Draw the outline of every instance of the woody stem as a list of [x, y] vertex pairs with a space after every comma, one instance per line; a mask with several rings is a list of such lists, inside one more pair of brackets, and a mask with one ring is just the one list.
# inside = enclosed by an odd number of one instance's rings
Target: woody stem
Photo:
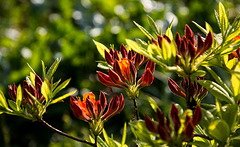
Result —
[[139, 114], [137, 103], [137, 100], [135, 99], [133, 99], [134, 105], [134, 109], [136, 117], [136, 120], [139, 120], [140, 119]]
[[37, 120], [40, 122], [45, 126], [48, 128], [61, 135], [76, 141], [84, 143], [94, 147], [96, 147], [96, 145], [92, 143], [87, 141], [88, 140], [85, 140], [71, 136], [68, 134], [64, 132], [62, 132], [62, 131], [55, 128], [49, 124], [44, 120], [43, 119], [42, 117], [41, 119]]

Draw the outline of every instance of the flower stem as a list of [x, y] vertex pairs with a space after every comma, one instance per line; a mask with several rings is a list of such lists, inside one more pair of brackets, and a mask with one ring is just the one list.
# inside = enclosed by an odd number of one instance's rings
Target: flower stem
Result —
[[97, 141], [98, 135], [95, 135], [95, 142], [94, 147], [97, 147]]
[[96, 145], [92, 143], [87, 141], [88, 140], [85, 140], [71, 136], [70, 135], [55, 128], [49, 124], [44, 120], [42, 118], [38, 120], [45, 126], [57, 133], [61, 135], [76, 141], [80, 142], [85, 143], [91, 146], [96, 147]]
[[134, 109], [136, 117], [136, 120], [139, 120], [140, 118], [137, 104], [137, 100], [135, 99], [133, 99], [134, 105]]

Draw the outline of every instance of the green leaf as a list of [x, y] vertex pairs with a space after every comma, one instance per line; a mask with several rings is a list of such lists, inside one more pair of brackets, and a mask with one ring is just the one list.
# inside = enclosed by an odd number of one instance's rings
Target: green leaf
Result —
[[229, 23], [227, 15], [224, 7], [220, 1], [219, 3], [219, 19], [221, 27], [222, 34], [223, 33], [228, 29], [229, 25]]
[[216, 83], [212, 81], [206, 80], [199, 80], [198, 83], [204, 87], [215, 97], [221, 100], [225, 101], [229, 103], [233, 104], [236, 102], [232, 99], [234, 98], [231, 98], [227, 92], [228, 91], [223, 90], [225, 89], [223, 88], [219, 85]]
[[232, 69], [236, 64], [238, 61], [238, 59], [236, 58], [232, 58], [234, 59], [229, 60], [226, 65], [227, 68], [231, 70], [232, 70]]
[[8, 99], [8, 103], [10, 107], [12, 110], [17, 111], [17, 107], [15, 101], [11, 100]]
[[45, 80], [42, 84], [41, 88], [41, 92], [44, 97], [47, 103], [49, 101], [49, 97], [51, 93], [50, 87], [47, 80]]
[[41, 106], [42, 104], [37, 100], [35, 96], [33, 96], [27, 89], [26, 91], [32, 99], [33, 100], [39, 105]]
[[215, 120], [217, 121], [213, 121], [212, 124], [211, 122], [208, 128], [209, 135], [213, 138], [215, 139], [223, 145], [227, 142], [226, 141], [230, 134], [230, 131], [227, 123], [223, 120]]
[[153, 37], [154, 40], [154, 37], [143, 27], [134, 21], [133, 21], [136, 26], [149, 38], [150, 41]]
[[148, 58], [157, 64], [163, 67], [167, 67], [165, 64], [153, 57], [144, 49], [135, 42], [129, 39], [126, 39], [127, 44], [136, 52]]
[[203, 70], [197, 70], [196, 72], [192, 73], [192, 75], [197, 76], [205, 76], [206, 74], [207, 73]]
[[156, 24], [152, 18], [148, 15], [147, 14], [147, 18], [149, 23], [151, 27], [155, 33], [156, 35], [160, 33], [158, 30], [158, 28]]
[[191, 21], [205, 34], [208, 34], [208, 31], [202, 27], [197, 23], [195, 21]]
[[0, 107], [2, 107], [8, 109], [8, 105], [5, 97], [2, 91], [0, 89]]
[[127, 132], [127, 126], [126, 121], [124, 124], [123, 133], [121, 145], [121, 147], [123, 147], [125, 144]]
[[46, 69], [45, 65], [43, 61], [41, 61], [42, 65], [43, 78], [44, 79], [45, 79], [46, 73]]
[[31, 83], [27, 83], [32, 85], [35, 86], [35, 74], [31, 72], [30, 73], [30, 79]]
[[190, 145], [194, 145], [198, 147], [212, 147], [212, 145], [206, 142], [199, 141], [196, 141], [188, 143]]
[[[231, 76], [231, 85], [232, 83], [231, 87], [233, 92], [234, 98], [235, 96], [235, 100], [236, 102], [239, 98], [240, 90], [240, 75], [236, 73], [233, 73]], [[235, 69], [238, 70], [240, 69], [240, 64], [239, 61]]]
[[50, 82], [50, 80], [57, 69], [59, 64], [61, 60], [61, 58], [57, 58], [48, 70], [46, 76], [46, 80], [47, 78]]
[[66, 87], [69, 83], [71, 79], [72, 78], [70, 78], [66, 80], [61, 84], [53, 91], [52, 96], [53, 97], [59, 92]]
[[171, 57], [171, 48], [169, 43], [166, 39], [162, 39], [162, 54], [164, 62], [165, 63], [169, 63], [169, 61]]
[[102, 133], [103, 131], [103, 136], [105, 140], [105, 141], [109, 146], [109, 138], [104, 128], [103, 130]]
[[173, 19], [170, 25], [167, 29], [165, 35], [169, 37], [170, 40], [173, 40], [173, 35], [171, 29], [173, 21]]
[[17, 111], [20, 111], [21, 110], [21, 106], [20, 108], [22, 101], [22, 92], [21, 85], [19, 85], [17, 89], [17, 94], [16, 101]]
[[157, 108], [160, 108], [156, 105], [158, 104], [154, 101], [155, 100], [150, 97], [147, 97], [150, 105], [155, 112], [157, 111]]
[[206, 21], [205, 23], [206, 31], [209, 32], [213, 32], [212, 29], [212, 28]]
[[228, 87], [222, 80], [210, 67], [206, 66], [205, 67], [207, 70], [218, 84], [223, 88], [232, 96], [234, 94], [232, 92]]
[[137, 138], [138, 136], [139, 140], [147, 144], [147, 145], [154, 146], [154, 140], [153, 142], [152, 137], [153, 133], [152, 133], [147, 129], [143, 120], [138, 120], [140, 121], [133, 121], [129, 123], [130, 126], [133, 132], [136, 136]]
[[98, 41], [93, 40], [95, 44], [100, 55], [105, 59], [105, 49], [108, 53], [110, 51], [106, 46], [101, 43], [97, 42]]
[[51, 103], [52, 104], [56, 103], [70, 96], [71, 95], [73, 95], [77, 90], [70, 92], [53, 100]]
[[148, 46], [148, 44], [144, 41], [138, 38], [137, 37], [136, 42], [142, 46], [142, 47], [147, 48]]
[[235, 103], [235, 105], [226, 105], [222, 107], [223, 111], [222, 112], [222, 118], [228, 125], [231, 132], [235, 129], [235, 125], [237, 125], [237, 119], [238, 111], [238, 107]]

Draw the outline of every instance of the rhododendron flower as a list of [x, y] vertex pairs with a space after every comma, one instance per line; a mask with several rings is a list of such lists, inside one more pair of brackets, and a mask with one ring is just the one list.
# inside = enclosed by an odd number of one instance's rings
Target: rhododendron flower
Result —
[[[149, 116], [145, 115], [145, 124], [148, 130], [154, 133], [159, 134], [160, 138], [170, 144], [176, 144], [177, 143], [181, 145], [183, 141], [188, 141], [192, 139], [193, 137], [194, 130], [194, 126], [195, 126], [200, 123], [202, 116], [201, 106], [197, 105], [193, 113], [192, 118], [191, 118], [187, 115], [186, 114], [185, 123], [183, 124], [181, 122], [179, 112], [176, 106], [172, 102], [171, 112], [170, 110], [170, 115], [172, 122], [171, 124], [170, 121], [168, 117], [164, 118], [164, 114], [158, 108], [157, 110], [156, 117], [157, 115], [158, 124], [155, 123]], [[180, 126], [184, 124], [183, 129], [179, 129], [182, 127]], [[174, 132], [172, 132], [172, 128], [174, 128]], [[170, 125], [173, 124], [173, 127]], [[179, 143], [179, 139], [181, 140]]]
[[107, 101], [104, 93], [101, 91], [100, 93], [99, 100], [95, 100], [95, 95], [92, 93], [85, 93], [82, 100], [81, 100], [78, 96], [76, 100], [72, 95], [70, 98], [70, 106], [75, 116], [76, 117], [85, 121], [89, 122], [90, 127], [93, 132], [95, 135], [99, 135], [103, 128], [103, 122], [109, 119], [113, 116], [121, 112], [124, 106], [124, 99], [122, 93], [120, 97], [119, 97], [115, 94], [113, 98], [111, 100], [108, 107], [108, 109], [104, 114], [104, 111], [107, 105]]
[[[136, 81], [137, 73], [137, 71], [141, 65], [147, 61], [147, 59], [143, 56], [131, 50], [132, 51], [127, 51], [125, 47], [122, 44], [120, 49], [121, 55], [116, 51], [110, 48], [110, 52], [105, 51], [105, 58], [108, 64], [112, 66], [112, 70], [111, 68], [109, 68], [108, 75], [103, 73], [99, 71], [97, 71], [98, 75], [98, 77], [101, 83], [107, 86], [110, 86], [122, 88], [126, 90], [132, 97], [130, 98], [135, 98], [137, 94], [139, 89], [143, 87], [148, 86], [152, 83], [154, 79], [153, 75], [152, 75], [155, 69], [155, 63], [150, 60], [147, 62], [144, 73], [138, 81]], [[122, 58], [119, 57], [121, 56]]]
[[[188, 79], [189, 78], [183, 78], [180, 85], [181, 85], [181, 89], [179, 86], [175, 81], [170, 78], [168, 78], [168, 85], [172, 93], [181, 97], [187, 100], [186, 93], [189, 93], [189, 97], [194, 98], [194, 100], [199, 101], [200, 101], [207, 95], [208, 91], [202, 86], [195, 81], [194, 82], [190, 82]], [[203, 80], [203, 77], [197, 77], [197, 81], [199, 80]]]
[[[35, 105], [36, 103], [32, 98], [32, 96], [37, 99], [40, 103], [44, 102], [45, 99], [41, 92], [42, 81], [40, 77], [36, 74], [35, 75], [35, 86], [31, 85], [33, 84], [28, 84], [25, 79], [23, 82], [23, 95], [22, 104], [24, 107], [27, 103], [31, 105]], [[17, 92], [17, 87], [14, 83], [12, 86], [8, 86], [9, 90], [8, 89], [10, 97], [15, 101], [16, 100]]]

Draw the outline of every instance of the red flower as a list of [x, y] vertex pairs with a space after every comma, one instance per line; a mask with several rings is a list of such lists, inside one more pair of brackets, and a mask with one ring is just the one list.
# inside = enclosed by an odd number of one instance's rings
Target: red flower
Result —
[[114, 51], [111, 47], [109, 52], [105, 51], [105, 58], [107, 63], [112, 66], [112, 70], [111, 68], [109, 68], [108, 73], [108, 75], [98, 71], [97, 72], [99, 80], [101, 83], [107, 86], [111, 86], [115, 87], [124, 88], [131, 96], [132, 97], [136, 97], [134, 96], [138, 95], [138, 90], [143, 87], [146, 86], [150, 85], [153, 81], [154, 80], [153, 73], [155, 69], [155, 63], [150, 60], [146, 63], [145, 71], [141, 78], [137, 81], [136, 80], [137, 75], [137, 71], [141, 65], [147, 61], [147, 58], [139, 54], [134, 52], [133, 50], [127, 51], [127, 50], [122, 43], [120, 50], [121, 55], [119, 55], [118, 51]]
[[76, 117], [85, 121], [90, 122], [94, 120], [107, 120], [113, 116], [119, 113], [123, 109], [124, 105], [124, 99], [122, 94], [119, 98], [116, 94], [113, 98], [112, 98], [109, 104], [107, 112], [104, 115], [103, 113], [107, 105], [105, 94], [101, 91], [100, 93], [99, 100], [96, 101], [95, 99], [95, 95], [92, 93], [85, 93], [81, 102], [80, 98], [77, 99], [77, 100], [73, 97], [71, 95], [70, 100], [70, 105], [73, 112], [75, 116]]
[[175, 38], [175, 42], [177, 46], [178, 55], [185, 59], [188, 57], [186, 56], [190, 56], [190, 62], [194, 60], [193, 59], [198, 57], [200, 56], [210, 48], [213, 42], [213, 36], [211, 32], [208, 33], [206, 37], [205, 41], [203, 41], [201, 36], [198, 34], [197, 46], [195, 48], [195, 42], [194, 34], [188, 25], [186, 25], [185, 28], [185, 36], [183, 36], [182, 40], [178, 32]]

